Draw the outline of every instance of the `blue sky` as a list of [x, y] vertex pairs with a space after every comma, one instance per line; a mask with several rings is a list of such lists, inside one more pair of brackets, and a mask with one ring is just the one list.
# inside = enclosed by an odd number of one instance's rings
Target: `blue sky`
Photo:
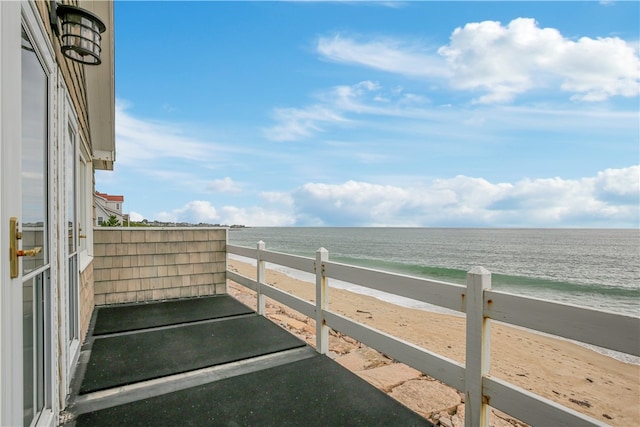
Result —
[[124, 210], [137, 219], [270, 226], [635, 227], [639, 227], [640, 161], [639, 99], [640, 73], [639, 2], [138, 2], [118, 1], [115, 5], [116, 57], [116, 171], [96, 173], [96, 190], [125, 196]]

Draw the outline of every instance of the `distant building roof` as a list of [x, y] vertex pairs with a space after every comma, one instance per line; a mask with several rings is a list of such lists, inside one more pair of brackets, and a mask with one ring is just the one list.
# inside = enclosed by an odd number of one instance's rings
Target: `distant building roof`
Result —
[[123, 202], [124, 200], [124, 196], [122, 195], [110, 195], [105, 193], [101, 193], [97, 191], [96, 190], [96, 195], [103, 198], [108, 201], [115, 202]]

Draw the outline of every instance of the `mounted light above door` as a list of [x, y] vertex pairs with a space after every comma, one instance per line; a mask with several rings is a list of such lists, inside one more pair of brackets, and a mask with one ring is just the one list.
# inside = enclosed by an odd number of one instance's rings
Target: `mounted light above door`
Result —
[[[99, 17], [87, 10], [75, 6], [65, 5], [58, 5], [56, 1], [52, 0], [51, 2], [50, 18], [51, 24], [55, 32], [60, 35], [61, 49], [63, 55], [75, 61], [89, 65], [99, 65], [101, 62], [100, 56], [101, 52], [101, 35], [106, 29], [106, 27]], [[61, 30], [58, 25], [59, 21], [61, 24]]]

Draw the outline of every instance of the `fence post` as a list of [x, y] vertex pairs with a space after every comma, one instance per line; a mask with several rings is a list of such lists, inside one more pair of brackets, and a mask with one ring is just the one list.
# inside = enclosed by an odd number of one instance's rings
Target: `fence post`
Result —
[[485, 318], [483, 314], [484, 306], [484, 290], [491, 289], [491, 273], [483, 267], [474, 267], [467, 274], [466, 307], [466, 354], [465, 385], [465, 427], [482, 427], [489, 426], [489, 409], [486, 404], [483, 394], [483, 377], [488, 374], [490, 367], [490, 320]]
[[261, 251], [265, 250], [266, 245], [261, 239], [257, 244], [257, 254], [256, 258], [257, 262], [257, 273], [256, 277], [257, 285], [257, 314], [265, 316], [265, 297], [262, 291], [262, 285], [266, 279], [265, 267], [265, 263], [262, 259], [262, 255]]
[[328, 252], [325, 248], [321, 247], [316, 252], [315, 270], [316, 278], [316, 350], [321, 354], [326, 354], [328, 351], [328, 343], [329, 337], [328, 328], [325, 323], [323, 311], [328, 308], [328, 291], [327, 280], [324, 273], [324, 262], [328, 260], [329, 256]]

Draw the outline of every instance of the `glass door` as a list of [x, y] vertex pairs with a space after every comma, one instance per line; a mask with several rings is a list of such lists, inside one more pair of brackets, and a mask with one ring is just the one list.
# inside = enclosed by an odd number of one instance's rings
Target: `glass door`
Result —
[[51, 306], [49, 244], [49, 210], [48, 205], [49, 183], [48, 177], [49, 79], [41, 63], [31, 39], [23, 27], [21, 56], [22, 70], [22, 107], [21, 190], [22, 217], [19, 226], [22, 231], [21, 248], [28, 254], [21, 257], [22, 294], [23, 310], [23, 406], [24, 426], [35, 425], [43, 409], [51, 406], [51, 397], [48, 393], [52, 376], [50, 371], [51, 349], [50, 310]]

